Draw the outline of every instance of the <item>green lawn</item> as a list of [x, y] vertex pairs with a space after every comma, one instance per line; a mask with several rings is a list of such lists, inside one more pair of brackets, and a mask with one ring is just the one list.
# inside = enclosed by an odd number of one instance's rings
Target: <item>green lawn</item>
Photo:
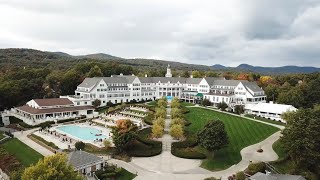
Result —
[[185, 129], [189, 135], [195, 135], [199, 130], [203, 128], [206, 123], [211, 120], [220, 120], [224, 122], [227, 133], [228, 133], [229, 141], [230, 142], [228, 146], [216, 152], [215, 153], [214, 159], [210, 158], [203, 161], [202, 166], [203, 167], [210, 170], [218, 170], [225, 169], [233, 165], [238, 163], [241, 159], [240, 150], [248, 146], [259, 142], [265, 139], [274, 133], [279, 130], [278, 128], [257, 122], [245, 119], [240, 117], [227, 114], [211, 110], [200, 108], [189, 108], [190, 112], [185, 114], [185, 118], [191, 122], [192, 124]]
[[181, 106], [185, 107], [188, 106], [194, 106], [194, 104], [193, 103], [185, 102], [181, 102], [181, 104], [180, 102]]
[[118, 175], [117, 175], [116, 179], [119, 180], [131, 180], [135, 178], [136, 176], [136, 175], [131, 173], [126, 170], [127, 169], [122, 168], [122, 169]]
[[17, 139], [15, 138], [12, 139], [1, 145], [5, 150], [17, 158], [24, 166], [28, 166], [32, 164], [34, 164], [39, 161], [38, 160], [42, 158], [43, 156], [34, 150]]
[[279, 159], [282, 159], [286, 157], [286, 153], [283, 148], [281, 144], [281, 142], [282, 141], [278, 140], [272, 145], [274, 151], [276, 152], [279, 157]]
[[146, 103], [151, 106], [156, 106], [158, 101], [152, 101], [150, 102]]
[[0, 140], [4, 138], [5, 137], [3, 133], [4, 132], [0, 132]]

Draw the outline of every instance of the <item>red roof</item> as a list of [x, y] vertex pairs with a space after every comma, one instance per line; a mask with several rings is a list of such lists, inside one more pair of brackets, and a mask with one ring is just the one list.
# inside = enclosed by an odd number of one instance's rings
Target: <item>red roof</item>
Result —
[[73, 105], [73, 102], [71, 101], [67, 98], [49, 98], [47, 99], [32, 99], [40, 106], [50, 106], [65, 105]]
[[34, 108], [27, 105], [17, 107], [17, 109], [18, 109], [25, 112], [32, 114], [48, 114], [58, 112], [69, 112], [83, 110], [94, 110], [94, 107], [92, 106], [76, 106], [66, 107], [56, 108], [40, 109]]

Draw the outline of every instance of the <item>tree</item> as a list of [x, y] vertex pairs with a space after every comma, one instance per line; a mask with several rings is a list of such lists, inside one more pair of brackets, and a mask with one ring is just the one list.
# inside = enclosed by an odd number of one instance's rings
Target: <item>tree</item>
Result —
[[102, 77], [103, 75], [103, 74], [100, 68], [98, 67], [100, 66], [95, 65], [95, 66], [91, 68], [87, 75], [89, 77]]
[[219, 103], [217, 104], [217, 108], [223, 111], [225, 111], [228, 107], [228, 105], [224, 102]]
[[180, 118], [174, 118], [176, 119], [172, 119], [171, 126], [175, 124], [178, 124], [183, 126], [184, 124], [184, 119]]
[[170, 132], [169, 132], [172, 137], [176, 139], [179, 139], [183, 137], [183, 130], [182, 125], [178, 124], [175, 124], [170, 127]]
[[84, 150], [85, 146], [86, 146], [84, 142], [80, 141], [79, 141], [75, 143], [75, 148], [78, 150]]
[[152, 133], [153, 137], [159, 138], [163, 136], [163, 132], [164, 130], [163, 126], [162, 126], [159, 124], [153, 124], [152, 127]]
[[92, 104], [95, 108], [99, 107], [101, 104], [101, 100], [97, 99], [95, 99]]
[[192, 71], [192, 74], [193, 78], [202, 78], [203, 77], [201, 73], [198, 71]]
[[185, 70], [185, 72], [184, 70], [181, 76], [182, 77], [189, 78], [190, 76], [189, 71]]
[[212, 120], [207, 123], [202, 130], [198, 132], [197, 136], [199, 145], [204, 148], [213, 153], [212, 154], [213, 156], [214, 152], [214, 151], [218, 150], [226, 146], [229, 142], [226, 130], [225, 131], [225, 127], [222, 121], [216, 120]]
[[212, 104], [209, 99], [203, 99], [201, 103], [203, 106], [210, 106]]
[[51, 127], [51, 123], [48, 121], [44, 122], [39, 124], [41, 129], [44, 130], [42, 129], [50, 128]]
[[288, 91], [284, 91], [280, 93], [279, 93], [277, 101], [279, 103], [288, 104], [293, 105], [293, 106], [298, 108], [301, 107], [304, 101], [304, 97], [303, 93], [299, 87], [293, 87], [295, 88], [290, 88], [290, 90]]
[[118, 152], [122, 152], [135, 140], [136, 136], [136, 134], [137, 126], [134, 124], [129, 120], [118, 120], [117, 122], [117, 126], [112, 128], [112, 136], [113, 142]]
[[36, 164], [29, 167], [25, 169], [22, 175], [21, 179], [24, 180], [38, 179], [39, 180], [53, 179], [66, 180], [82, 180], [83, 178], [76, 172], [72, 166], [67, 164], [67, 158], [65, 154], [61, 154], [59, 153], [52, 156], [44, 157], [44, 159], [39, 160]]
[[177, 108], [172, 108], [171, 111], [171, 118], [173, 119], [178, 118], [182, 118], [183, 116], [181, 109]]
[[180, 108], [181, 107], [180, 100], [176, 97], [175, 96], [171, 102], [171, 108]]
[[156, 108], [155, 114], [155, 118], [166, 118], [166, 113], [167, 113], [165, 108]]
[[287, 124], [286, 128], [282, 132], [283, 135], [280, 139], [284, 149], [287, 153], [287, 154], [294, 163], [296, 169], [300, 169], [310, 170], [315, 173], [319, 174], [320, 170], [320, 139], [316, 137], [320, 137], [320, 111], [317, 109], [299, 109], [298, 111], [288, 117]]
[[253, 163], [249, 164], [248, 169], [247, 167], [246, 173], [252, 175], [256, 174], [258, 172], [263, 172], [261, 173], [265, 172], [266, 168], [266, 164], [263, 162], [256, 162], [258, 163]]
[[246, 180], [246, 176], [242, 170], [241, 172], [237, 172], [235, 176], [235, 180]]
[[205, 73], [206, 77], [218, 77], [218, 73], [217, 72], [209, 71]]
[[159, 99], [157, 103], [158, 108], [159, 107], [163, 107], [166, 108], [167, 106], [167, 101], [165, 97], [163, 97]]
[[234, 108], [234, 112], [237, 114], [243, 114], [245, 110], [243, 105], [236, 105]]
[[106, 149], [110, 148], [112, 145], [112, 143], [108, 140], [107, 139], [103, 141], [103, 143]]
[[110, 101], [108, 101], [107, 104], [107, 106], [111, 107], [115, 105]]
[[163, 127], [165, 126], [165, 119], [161, 117], [158, 118], [152, 123], [155, 124], [159, 125]]

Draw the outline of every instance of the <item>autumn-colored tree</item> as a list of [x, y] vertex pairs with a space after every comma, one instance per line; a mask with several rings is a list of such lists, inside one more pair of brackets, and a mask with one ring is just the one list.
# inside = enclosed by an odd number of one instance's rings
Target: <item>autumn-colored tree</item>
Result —
[[259, 80], [259, 83], [262, 85], [267, 85], [271, 83], [272, 83], [273, 80], [271, 76], [261, 76]]
[[245, 73], [241, 73], [235, 78], [238, 80], [248, 80], [249, 75]]
[[166, 113], [167, 113], [165, 108], [156, 108], [155, 114], [155, 118], [166, 118]]
[[182, 125], [178, 124], [175, 124], [171, 126], [170, 131], [171, 132], [169, 132], [172, 137], [176, 139], [179, 139], [183, 137], [183, 129]]
[[176, 97], [175, 96], [171, 102], [171, 108], [180, 108], [181, 107], [180, 100]]
[[152, 123], [155, 124], [159, 125], [163, 127], [165, 126], [165, 119], [161, 117], [158, 118]]
[[181, 109], [177, 108], [172, 108], [171, 111], [171, 117], [172, 119], [177, 118], [182, 118], [183, 117], [183, 113], [182, 113]]
[[158, 124], [153, 124], [152, 127], [152, 133], [153, 137], [159, 138], [162, 137], [164, 132], [163, 133], [164, 129], [163, 126], [162, 126]]
[[81, 175], [76, 172], [72, 166], [67, 164], [67, 156], [64, 154], [59, 153], [52, 156], [44, 157], [44, 159], [39, 160], [36, 164], [25, 169], [22, 175], [21, 179], [24, 180], [33, 180], [31, 179], [38, 180], [56, 179], [59, 180], [81, 180], [83, 179]]
[[172, 119], [171, 124], [171, 126], [177, 124], [182, 125], [183, 126], [185, 122], [184, 119], [180, 118], [174, 118], [176, 119]]

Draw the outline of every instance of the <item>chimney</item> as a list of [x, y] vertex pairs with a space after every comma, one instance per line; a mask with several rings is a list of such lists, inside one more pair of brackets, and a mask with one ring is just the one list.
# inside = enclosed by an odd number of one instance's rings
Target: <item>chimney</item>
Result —
[[145, 73], [145, 77], [148, 77], [147, 73], [146, 75]]
[[123, 76], [123, 73], [120, 73], [120, 76]]

